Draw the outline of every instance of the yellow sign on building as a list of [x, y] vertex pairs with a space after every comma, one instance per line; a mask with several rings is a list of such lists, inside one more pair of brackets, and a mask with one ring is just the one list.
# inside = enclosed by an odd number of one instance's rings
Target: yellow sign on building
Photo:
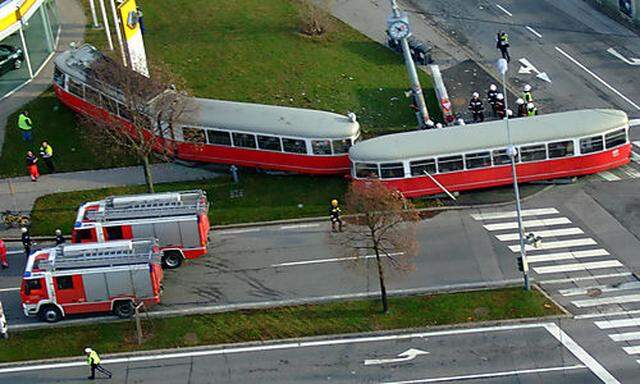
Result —
[[149, 72], [147, 62], [146, 55], [140, 22], [140, 14], [135, 0], [125, 0], [119, 7], [120, 19], [121, 23], [120, 28], [122, 29], [126, 44], [130, 63], [132, 68], [143, 75], [149, 77]]

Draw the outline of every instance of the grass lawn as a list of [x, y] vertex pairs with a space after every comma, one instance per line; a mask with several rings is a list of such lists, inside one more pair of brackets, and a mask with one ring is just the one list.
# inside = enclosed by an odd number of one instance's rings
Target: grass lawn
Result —
[[[205, 189], [212, 204], [209, 215], [212, 224], [224, 224], [327, 215], [330, 200], [336, 197], [340, 197], [345, 193], [347, 184], [344, 179], [335, 177], [283, 176], [254, 174], [241, 174], [239, 184], [235, 185], [226, 177], [206, 181], [160, 184], [156, 185], [157, 192], [194, 189]], [[32, 235], [51, 235], [56, 228], [62, 228], [64, 233], [69, 233], [73, 225], [79, 203], [95, 200], [114, 194], [146, 193], [145, 185], [53, 194], [41, 197], [36, 201], [32, 214]], [[231, 191], [239, 188], [243, 193], [243, 197], [231, 198]]]
[[208, 315], [200, 315], [142, 321], [146, 340], [143, 346], [136, 345], [135, 328], [132, 322], [126, 322], [64, 328], [64, 332], [53, 332], [47, 329], [13, 333], [0, 350], [0, 362], [80, 355], [87, 344], [104, 353], [122, 352], [145, 349], [173, 348], [190, 346], [268, 340], [309, 336], [376, 331], [493, 320], [547, 316], [561, 314], [560, 310], [537, 291], [526, 292], [519, 288], [507, 289], [427, 296], [399, 297], [390, 299], [390, 312], [386, 315], [381, 314], [379, 300], [346, 301], [325, 304], [285, 307], [266, 310], [242, 311]]

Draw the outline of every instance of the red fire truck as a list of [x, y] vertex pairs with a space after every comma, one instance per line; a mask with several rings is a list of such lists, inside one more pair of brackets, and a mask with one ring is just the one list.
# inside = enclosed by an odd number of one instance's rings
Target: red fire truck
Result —
[[163, 267], [171, 269], [179, 267], [184, 259], [192, 259], [206, 254], [210, 226], [207, 214], [209, 206], [205, 192], [201, 190], [122, 196], [112, 196], [100, 201], [84, 203], [80, 206], [72, 234], [72, 243], [101, 242], [124, 239], [157, 238], [161, 249]]
[[55, 322], [68, 315], [89, 313], [112, 312], [119, 317], [129, 317], [133, 315], [134, 305], [141, 303], [150, 306], [160, 301], [161, 284], [163, 273], [160, 263], [160, 253], [155, 239], [143, 239], [87, 244], [69, 244], [34, 252], [29, 256], [22, 281], [20, 293], [25, 316], [39, 316], [42, 321]]

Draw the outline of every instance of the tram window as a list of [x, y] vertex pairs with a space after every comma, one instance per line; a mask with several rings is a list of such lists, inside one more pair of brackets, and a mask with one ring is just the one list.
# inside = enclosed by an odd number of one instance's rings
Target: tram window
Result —
[[590, 153], [603, 150], [603, 140], [602, 136], [594, 136], [592, 137], [580, 139], [580, 150], [582, 154]]
[[[507, 155], [506, 150], [507, 149], [504, 149], [500, 150], [495, 150], [492, 152], [493, 162], [495, 166], [502, 165], [510, 164], [511, 162], [511, 158]], [[518, 162], [519, 153], [516, 156], [516, 162]]]
[[117, 115], [117, 105], [116, 101], [110, 98], [103, 95], [102, 98], [102, 104], [105, 108], [106, 110], [115, 115]]
[[283, 137], [282, 141], [284, 152], [294, 153], [307, 154], [307, 149], [306, 144], [304, 140], [284, 138]]
[[236, 132], [232, 133], [234, 146], [238, 147], [251, 148], [256, 148], [256, 140], [255, 135], [251, 134], [239, 133], [234, 133]]
[[68, 86], [69, 92], [81, 98], [84, 98], [83, 84], [71, 78], [69, 78]]
[[607, 133], [605, 136], [605, 144], [607, 149], [620, 145], [625, 144], [627, 141], [626, 129], [621, 129], [613, 132]]
[[466, 167], [468, 169], [473, 169], [485, 167], [491, 167], [491, 157], [490, 152], [486, 151], [486, 152], [471, 153], [465, 155]]
[[436, 173], [436, 165], [434, 159], [427, 159], [423, 160], [411, 161], [410, 164], [411, 176], [425, 176], [425, 171], [430, 174]]
[[207, 130], [208, 140], [209, 144], [231, 146], [231, 138], [230, 133], [226, 131], [216, 130]]
[[533, 161], [546, 160], [547, 155], [546, 152], [546, 146], [543, 144], [539, 145], [536, 145], [520, 147], [520, 154], [522, 162], [529, 162]]
[[190, 127], [182, 127], [183, 138], [185, 142], [201, 144], [205, 144], [206, 140], [205, 136], [204, 129], [200, 128]]
[[457, 156], [450, 156], [438, 158], [438, 167], [439, 173], [453, 172], [464, 169], [463, 159], [461, 155]]
[[92, 88], [87, 86], [86, 88], [85, 86], [85, 99], [90, 103], [97, 106], [101, 105], [100, 102], [100, 93]]
[[117, 102], [119, 114], [123, 119], [130, 121], [132, 120], [132, 118], [131, 114], [125, 105]]
[[549, 158], [556, 158], [572, 156], [574, 155], [574, 145], [573, 141], [564, 141], [560, 142], [548, 143], [548, 148]]
[[381, 178], [385, 179], [392, 178], [404, 178], [404, 167], [402, 163], [388, 163], [386, 164], [380, 164], [380, 170]]
[[374, 163], [355, 163], [356, 177], [359, 178], [378, 178], [378, 165]]
[[312, 150], [313, 154], [320, 155], [330, 155], [332, 154], [331, 149], [331, 144], [330, 140], [312, 140]]
[[266, 136], [258, 135], [258, 147], [263, 150], [282, 151], [281, 145], [279, 137], [271, 136]]
[[349, 139], [341, 139], [337, 140], [333, 140], [333, 148], [334, 154], [341, 154], [348, 153], [349, 149], [351, 146], [351, 140]]
[[54, 72], [54, 81], [58, 86], [63, 87], [64, 87], [64, 73], [57, 67], [55, 67]]

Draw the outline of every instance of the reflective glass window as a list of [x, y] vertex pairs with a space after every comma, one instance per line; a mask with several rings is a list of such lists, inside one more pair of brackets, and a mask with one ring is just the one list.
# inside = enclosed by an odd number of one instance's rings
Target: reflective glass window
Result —
[[207, 129], [208, 140], [209, 144], [218, 145], [231, 146], [231, 137], [230, 132], [227, 131]]
[[455, 156], [450, 156], [438, 158], [438, 167], [439, 173], [444, 173], [458, 171], [464, 169], [463, 159], [461, 155]]
[[233, 142], [234, 146], [238, 147], [251, 148], [256, 148], [256, 139], [255, 135], [251, 134], [239, 133], [235, 132], [232, 134], [233, 138]]
[[539, 144], [541, 145], [524, 146], [520, 148], [520, 156], [522, 162], [529, 162], [533, 161], [546, 160], [546, 146], [543, 144]]
[[355, 163], [356, 177], [359, 178], [377, 178], [379, 174], [378, 171], [378, 165], [374, 163]]
[[392, 178], [404, 178], [404, 167], [402, 163], [387, 163], [385, 164], [380, 164], [380, 172], [381, 178], [385, 179]]
[[[506, 149], [503, 149], [499, 150], [495, 150], [492, 152], [493, 162], [494, 165], [502, 165], [511, 164], [511, 160], [510, 156], [507, 155], [507, 151]], [[515, 161], [518, 162], [519, 158], [519, 154], [516, 154], [516, 158]]]
[[601, 135], [587, 138], [580, 139], [580, 150], [582, 154], [590, 153], [604, 150], [603, 149], [603, 139]]
[[185, 142], [201, 144], [205, 144], [206, 142], [205, 134], [204, 129], [200, 128], [190, 127], [182, 127], [183, 138]]
[[351, 140], [349, 139], [341, 139], [337, 140], [332, 140], [333, 146], [333, 150], [334, 154], [341, 154], [348, 153], [349, 149], [351, 146]]
[[77, 81], [72, 78], [69, 78], [68, 85], [68, 89], [70, 93], [80, 98], [84, 98], [84, 94], [83, 85], [82, 83]]
[[265, 150], [280, 151], [282, 150], [281, 146], [280, 139], [279, 137], [258, 135], [258, 148]]
[[574, 145], [573, 141], [562, 141], [558, 142], [548, 143], [548, 154], [549, 158], [556, 158], [572, 156], [574, 155]]
[[0, 97], [15, 89], [30, 78], [25, 57], [23, 46], [18, 31], [0, 40]]
[[473, 169], [485, 167], [491, 167], [491, 155], [489, 151], [485, 152], [470, 153], [465, 155], [466, 167], [468, 169]]
[[330, 140], [312, 140], [312, 150], [313, 154], [320, 155], [330, 155], [332, 154], [331, 149], [331, 144]]
[[627, 143], [627, 135], [625, 129], [621, 129], [605, 134], [605, 145], [607, 149], [615, 147]]
[[88, 86], [85, 86], [85, 100], [86, 100], [90, 103], [97, 106], [101, 105], [100, 97], [100, 93], [94, 89]]
[[434, 159], [424, 159], [422, 160], [411, 161], [410, 164], [411, 176], [425, 176], [425, 171], [429, 174], [436, 174], [436, 164]]
[[303, 154], [307, 154], [307, 149], [306, 144], [304, 140], [287, 138], [282, 138], [282, 143], [284, 152]]

